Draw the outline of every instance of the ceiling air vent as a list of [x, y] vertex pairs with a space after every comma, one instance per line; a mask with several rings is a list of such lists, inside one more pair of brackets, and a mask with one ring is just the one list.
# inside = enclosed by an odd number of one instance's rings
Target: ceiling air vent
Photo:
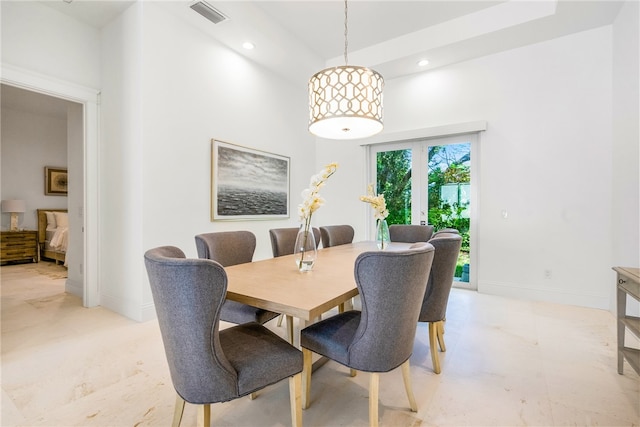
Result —
[[197, 12], [215, 24], [222, 22], [228, 19], [226, 16], [207, 3], [203, 1], [198, 1], [190, 6], [193, 10]]

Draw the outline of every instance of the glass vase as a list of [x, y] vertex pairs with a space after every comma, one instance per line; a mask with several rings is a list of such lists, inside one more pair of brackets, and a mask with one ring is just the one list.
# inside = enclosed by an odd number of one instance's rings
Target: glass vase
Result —
[[378, 249], [383, 250], [387, 248], [390, 242], [389, 230], [387, 222], [383, 219], [384, 220], [378, 220], [376, 231], [376, 240]]
[[294, 249], [294, 257], [296, 265], [300, 272], [307, 272], [312, 270], [317, 257], [317, 250], [315, 238], [312, 228], [305, 229], [303, 224], [297, 234]]

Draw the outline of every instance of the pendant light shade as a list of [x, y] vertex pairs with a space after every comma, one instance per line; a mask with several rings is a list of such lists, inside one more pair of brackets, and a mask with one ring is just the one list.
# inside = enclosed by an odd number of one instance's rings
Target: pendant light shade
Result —
[[345, 0], [345, 46], [344, 51], [345, 65], [325, 69], [318, 72], [309, 79], [309, 131], [316, 136], [331, 139], [353, 139], [369, 137], [378, 133], [383, 129], [383, 92], [384, 80], [381, 74], [369, 68], [358, 66], [348, 65], [347, 46], [348, 46], [347, 1]]
[[384, 81], [382, 76], [377, 72], [365, 67], [345, 65], [326, 69], [314, 74], [309, 81], [309, 96], [310, 112], [309, 131], [317, 136], [332, 139], [349, 139], [364, 138], [379, 133], [383, 128], [383, 91]]

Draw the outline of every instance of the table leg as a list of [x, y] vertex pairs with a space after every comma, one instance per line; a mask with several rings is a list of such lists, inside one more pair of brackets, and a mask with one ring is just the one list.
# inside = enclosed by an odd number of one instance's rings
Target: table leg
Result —
[[293, 320], [293, 317], [289, 315], [286, 315], [286, 324], [288, 339], [290, 344], [295, 345], [294, 342]]
[[626, 310], [626, 293], [618, 288], [616, 289], [617, 295], [617, 312], [616, 316], [617, 320], [617, 369], [619, 374], [623, 375], [623, 353], [624, 343], [625, 327], [622, 321], [622, 317], [625, 316]]

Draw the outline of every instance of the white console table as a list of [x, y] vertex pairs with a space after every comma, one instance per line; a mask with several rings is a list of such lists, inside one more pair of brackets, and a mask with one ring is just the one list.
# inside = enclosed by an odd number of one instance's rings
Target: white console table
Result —
[[617, 274], [617, 339], [618, 361], [618, 373], [623, 375], [623, 360], [626, 359], [632, 368], [640, 375], [640, 349], [625, 347], [625, 330], [627, 329], [633, 334], [640, 339], [640, 317], [630, 316], [626, 314], [626, 310], [627, 294], [640, 301], [640, 269], [628, 267], [612, 267]]

